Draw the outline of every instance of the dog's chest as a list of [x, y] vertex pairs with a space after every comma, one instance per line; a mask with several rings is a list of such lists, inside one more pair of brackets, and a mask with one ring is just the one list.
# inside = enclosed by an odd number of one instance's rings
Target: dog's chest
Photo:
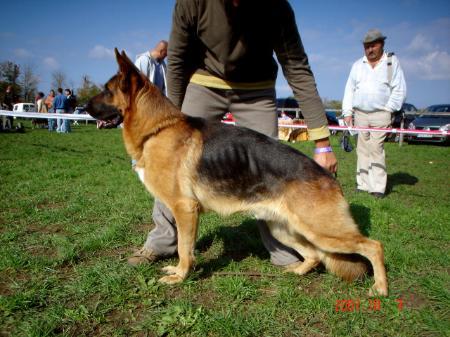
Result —
[[137, 167], [136, 166], [135, 171], [137, 174], [141, 182], [144, 184], [144, 168]]

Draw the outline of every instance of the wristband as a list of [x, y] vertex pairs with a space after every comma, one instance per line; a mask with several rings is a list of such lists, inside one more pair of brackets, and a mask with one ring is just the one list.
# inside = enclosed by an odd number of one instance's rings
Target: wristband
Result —
[[332, 147], [330, 146], [326, 147], [315, 148], [314, 153], [317, 154], [324, 153], [333, 152]]

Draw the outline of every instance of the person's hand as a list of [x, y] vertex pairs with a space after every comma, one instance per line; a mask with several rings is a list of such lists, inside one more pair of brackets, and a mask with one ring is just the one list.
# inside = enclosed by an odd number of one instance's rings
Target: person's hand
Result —
[[337, 160], [335, 155], [332, 151], [330, 143], [328, 138], [323, 138], [325, 139], [320, 139], [315, 141], [316, 148], [315, 150], [314, 159], [319, 165], [328, 170], [332, 173], [337, 173]]
[[353, 125], [353, 120], [352, 116], [346, 116], [345, 118], [344, 116], [344, 121], [347, 126], [352, 127]]
[[315, 153], [314, 158], [314, 159], [319, 165], [333, 173], [337, 173], [337, 160], [335, 155], [334, 152], [326, 152], [322, 153]]

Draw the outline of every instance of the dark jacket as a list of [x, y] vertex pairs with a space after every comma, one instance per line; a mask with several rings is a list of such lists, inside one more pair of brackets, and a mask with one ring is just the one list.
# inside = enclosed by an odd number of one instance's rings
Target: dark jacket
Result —
[[287, 0], [242, 0], [238, 8], [233, 7], [230, 0], [177, 0], [173, 15], [173, 21], [168, 53], [168, 95], [174, 104], [181, 108], [189, 78], [195, 73], [206, 73], [227, 81], [248, 83], [250, 82], [275, 81], [277, 74], [277, 64], [273, 56], [273, 51], [282, 67], [283, 72], [299, 103], [309, 128], [317, 128], [327, 125], [323, 106], [317, 91], [315, 80], [309, 65], [298, 31], [293, 11]]
[[7, 91], [5, 94], [4, 101], [4, 105], [8, 106], [7, 107], [7, 110], [13, 110], [13, 106], [15, 102], [15, 96], [13, 92], [11, 91]]

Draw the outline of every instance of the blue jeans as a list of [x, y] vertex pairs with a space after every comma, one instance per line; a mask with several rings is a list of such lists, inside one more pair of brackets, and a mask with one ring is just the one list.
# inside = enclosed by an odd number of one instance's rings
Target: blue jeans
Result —
[[[48, 130], [50, 131], [54, 131], [55, 129], [56, 120], [54, 119], [48, 119]], [[48, 113], [55, 113], [55, 111], [52, 107], [51, 109], [49, 109]]]
[[[58, 118], [57, 121], [57, 127], [56, 131], [59, 133], [67, 133], [71, 132], [70, 122], [68, 119], [64, 119]], [[65, 110], [63, 109], [56, 109], [56, 113], [65, 113]]]

